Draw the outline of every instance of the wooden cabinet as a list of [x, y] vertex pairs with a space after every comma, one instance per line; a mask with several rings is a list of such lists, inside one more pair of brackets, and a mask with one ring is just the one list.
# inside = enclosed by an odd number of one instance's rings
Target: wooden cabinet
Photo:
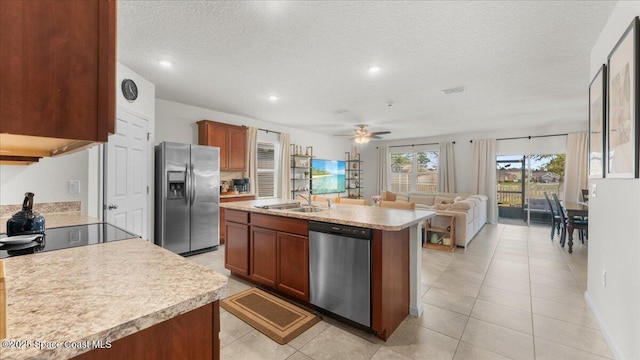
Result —
[[220, 147], [220, 171], [246, 171], [246, 154], [247, 150], [246, 127], [227, 124], [206, 120], [197, 121], [198, 127], [198, 143], [201, 145]]
[[[219, 221], [220, 227], [220, 236], [219, 234], [220, 241], [220, 245], [225, 244], [226, 236], [226, 230], [224, 225], [225, 223], [225, 219], [226, 209], [220, 207], [219, 211], [220, 217]], [[247, 196], [222, 197], [221, 196], [220, 201], [222, 203], [237, 201], [246, 201], [255, 200], [255, 195], [251, 195]]]
[[303, 236], [280, 232], [277, 235], [277, 282], [276, 288], [283, 292], [301, 299], [309, 300], [309, 241], [307, 236]]
[[277, 266], [277, 244], [278, 232], [274, 230], [261, 228], [256, 226], [251, 226], [250, 260], [250, 272], [249, 276], [254, 280], [269, 287], [276, 288]]
[[232, 210], [226, 210], [226, 220], [224, 224], [227, 237], [227, 241], [225, 247], [225, 267], [228, 269], [241, 275], [249, 276], [249, 227], [248, 223], [249, 215], [247, 212]]
[[59, 1], [53, 0], [25, 1], [18, 0], [0, 1], [0, 64], [0, 93], [0, 160], [31, 158], [36, 161], [39, 157], [56, 155], [87, 147], [95, 142], [107, 142], [108, 135], [115, 131], [116, 27], [116, 0]]
[[425, 237], [423, 247], [432, 249], [450, 251], [454, 251], [456, 246], [455, 239], [455, 224], [456, 214], [448, 214], [440, 213], [434, 218], [426, 220], [425, 225]]
[[115, 341], [110, 344], [110, 348], [96, 349], [87, 352], [73, 358], [78, 360], [83, 359], [99, 360], [106, 359], [211, 359], [215, 360], [220, 359], [220, 342], [219, 337], [220, 327], [219, 300], [137, 332]]
[[[227, 209], [225, 222], [227, 230], [227, 243], [225, 247], [225, 265], [234, 275], [238, 275], [304, 301], [309, 302], [308, 241], [308, 221], [299, 219], [253, 213]], [[248, 219], [250, 236], [239, 230], [237, 220]], [[244, 264], [248, 256], [249, 260], [248, 271], [237, 264]], [[240, 244], [250, 244], [246, 248]]]

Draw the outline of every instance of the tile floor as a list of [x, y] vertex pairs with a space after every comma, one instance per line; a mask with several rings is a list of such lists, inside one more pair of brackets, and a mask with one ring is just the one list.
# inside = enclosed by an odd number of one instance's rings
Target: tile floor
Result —
[[[587, 279], [587, 247], [579, 243], [574, 246], [574, 254], [569, 254], [549, 239], [549, 227], [529, 227], [506, 224], [485, 226], [470, 244], [466, 252], [459, 248], [453, 253], [423, 249], [422, 260], [422, 285], [424, 314], [418, 318], [408, 316], [386, 343], [365, 332], [353, 329], [327, 317], [286, 345], [279, 345], [221, 308], [221, 359], [316, 359], [434, 359], [475, 360], [494, 359], [602, 359], [613, 357], [584, 299]], [[187, 258], [228, 276], [228, 271], [224, 267], [224, 248], [216, 251]], [[231, 277], [227, 296], [249, 288], [249, 284]]]

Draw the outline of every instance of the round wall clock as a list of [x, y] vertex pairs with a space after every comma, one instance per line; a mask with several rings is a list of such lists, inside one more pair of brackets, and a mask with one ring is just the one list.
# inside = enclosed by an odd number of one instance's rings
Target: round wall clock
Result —
[[138, 89], [136, 83], [131, 79], [124, 79], [121, 84], [121, 88], [123, 93], [123, 95], [128, 101], [132, 102], [136, 100], [138, 96]]

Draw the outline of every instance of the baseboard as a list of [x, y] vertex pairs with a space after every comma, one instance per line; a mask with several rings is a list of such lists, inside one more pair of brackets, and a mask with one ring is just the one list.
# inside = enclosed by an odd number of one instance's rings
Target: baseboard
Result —
[[585, 301], [591, 310], [605, 339], [613, 355], [616, 360], [626, 360], [626, 359], [615, 343], [602, 316], [595, 305], [588, 291], [585, 291], [584, 295]]

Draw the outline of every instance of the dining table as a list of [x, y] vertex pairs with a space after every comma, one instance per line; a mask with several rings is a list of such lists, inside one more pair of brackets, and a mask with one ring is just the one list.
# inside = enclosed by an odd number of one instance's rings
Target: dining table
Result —
[[572, 254], [573, 241], [574, 221], [575, 217], [582, 218], [588, 217], [588, 202], [564, 202], [564, 206], [566, 210], [568, 219], [567, 220], [568, 244], [568, 252]]

